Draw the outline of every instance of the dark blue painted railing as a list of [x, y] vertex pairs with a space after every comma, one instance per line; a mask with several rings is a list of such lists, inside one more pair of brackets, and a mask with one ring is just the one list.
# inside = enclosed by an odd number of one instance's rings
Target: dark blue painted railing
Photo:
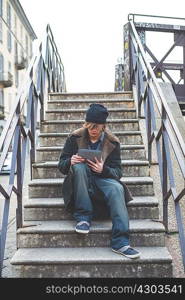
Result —
[[[131, 81], [136, 87], [138, 117], [142, 117], [143, 112], [146, 124], [148, 158], [151, 165], [153, 160], [152, 155], [152, 147], [155, 142], [159, 169], [163, 202], [163, 222], [168, 233], [169, 213], [168, 215], [169, 201], [170, 197], [172, 197], [174, 204], [180, 244], [183, 262], [185, 269], [185, 234], [184, 232], [185, 220], [183, 220], [182, 208], [180, 202], [184, 201], [185, 191], [185, 143], [180, 131], [174, 118], [170, 108], [164, 96], [163, 92], [154, 72], [148, 60], [143, 46], [134, 24], [133, 15], [129, 18], [130, 52], [130, 75]], [[172, 154], [179, 169], [180, 173], [178, 178], [175, 178], [175, 168], [172, 158]], [[180, 180], [182, 187], [180, 191], [177, 186]], [[161, 124], [157, 129], [157, 121]], [[155, 108], [157, 108], [157, 113]]]
[[[12, 154], [11, 171], [9, 177], [9, 183], [7, 188], [5, 189], [0, 180], [0, 193], [4, 198], [2, 217], [0, 231], [0, 277], [2, 274], [3, 263], [6, 241], [8, 222], [10, 201], [13, 191], [17, 197], [16, 222], [17, 229], [23, 226], [23, 221], [22, 211], [23, 207], [22, 198], [25, 164], [27, 157], [28, 142], [30, 149], [30, 167], [35, 161], [35, 145], [36, 129], [38, 125], [44, 118], [45, 107], [49, 92], [65, 92], [66, 90], [64, 72], [64, 68], [54, 40], [50, 26], [47, 24], [46, 33], [42, 41], [38, 47], [37, 52], [31, 61], [26, 72], [25, 81], [20, 87], [9, 117], [6, 123], [0, 138], [0, 150], [1, 154], [0, 161], [0, 172], [1, 172], [5, 159], [10, 148], [11, 147], [13, 155]], [[25, 122], [23, 122], [23, 109], [26, 105], [27, 110], [25, 118]], [[31, 177], [32, 179], [32, 169], [30, 169]]]

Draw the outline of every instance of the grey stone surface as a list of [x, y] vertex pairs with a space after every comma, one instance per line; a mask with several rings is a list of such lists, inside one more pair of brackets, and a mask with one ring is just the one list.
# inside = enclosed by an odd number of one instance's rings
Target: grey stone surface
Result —
[[[63, 148], [63, 144], [62, 146], [54, 147], [38, 147], [36, 153], [36, 160], [37, 162], [50, 161], [58, 161], [60, 156], [60, 154]], [[143, 145], [121, 145], [121, 158], [125, 160], [126, 159], [135, 159], [144, 160], [146, 159], [146, 155], [145, 150]]]
[[[72, 108], [68, 108], [70, 109], [51, 109], [46, 111], [46, 120], [84, 120], [87, 108], [82, 109], [78, 108], [79, 109]], [[136, 109], [134, 108], [109, 108], [109, 119], [107, 120], [114, 119], [136, 119]]]
[[[90, 233], [86, 236], [80, 236], [74, 231], [75, 225], [75, 221], [63, 220], [65, 221], [56, 221], [24, 222], [26, 227], [18, 230], [18, 248], [22, 248], [27, 247], [27, 248], [36, 247], [82, 247], [80, 246], [88, 247], [101, 247], [110, 246], [111, 232], [112, 225], [110, 221], [96, 221], [92, 222]], [[145, 219], [147, 220], [130, 220], [130, 241], [131, 245], [136, 246], [164, 246], [164, 227], [161, 223], [154, 221]]]
[[[59, 171], [58, 166], [58, 161], [45, 161], [45, 162], [33, 164], [33, 179], [46, 178], [61, 178], [65, 176]], [[141, 177], [149, 176], [149, 165], [148, 161], [130, 160], [122, 160], [121, 164], [122, 168], [123, 176], [143, 176]]]
[[91, 103], [97, 103], [97, 102], [103, 105], [107, 106], [107, 108], [132, 108], [134, 107], [134, 103], [133, 99], [110, 99], [100, 99], [99, 97], [98, 101], [95, 99], [77, 99], [64, 100], [60, 99], [60, 100], [56, 98], [56, 100], [52, 100], [48, 101], [48, 109], [71, 109], [75, 107], [78, 107], [78, 109], [82, 109], [86, 108], [87, 109]]
[[[64, 202], [62, 198], [57, 199], [55, 198], [33, 198], [25, 203], [24, 212], [24, 216], [25, 220], [62, 220], [66, 219], [70, 220], [73, 219], [72, 214], [70, 214], [65, 211]], [[158, 200], [154, 197], [134, 197], [134, 200], [128, 203], [128, 211], [130, 219], [148, 219], [146, 218], [154, 219], [158, 219], [159, 213], [158, 204]]]
[[148, 276], [149, 277], [171, 277], [172, 273], [171, 258], [165, 247], [140, 247], [136, 248], [141, 252], [141, 258], [138, 260], [132, 260], [112, 252], [110, 248], [102, 247], [88, 247], [86, 248], [56, 248], [52, 249], [45, 248], [29, 249], [31, 248], [23, 249], [19, 249], [13, 259], [12, 263], [15, 264], [13, 276], [17, 276], [17, 274], [21, 274], [21, 277], [54, 277], [58, 278], [65, 277], [83, 277], [81, 278], [90, 277], [132, 277], [136, 278]]
[[[69, 120], [52, 120], [44, 121], [41, 125], [41, 131], [44, 133], [56, 133], [60, 132], [64, 133], [68, 132], [72, 132], [78, 128], [82, 127], [84, 123], [84, 119], [82, 120], [73, 120], [67, 119]], [[109, 130], [114, 131], [118, 131], [122, 130], [127, 131], [137, 131], [138, 129], [138, 120], [136, 119], [119, 119], [115, 120], [114, 118], [114, 121], [110, 120], [107, 121], [107, 125], [106, 126]]]
[[[70, 132], [67, 132], [63, 133], [40, 133], [39, 136], [40, 146], [60, 146], [64, 145], [66, 139]], [[142, 143], [142, 139], [141, 132], [139, 131], [114, 131], [113, 133], [117, 135], [121, 143], [129, 145], [139, 144], [140, 146]]]

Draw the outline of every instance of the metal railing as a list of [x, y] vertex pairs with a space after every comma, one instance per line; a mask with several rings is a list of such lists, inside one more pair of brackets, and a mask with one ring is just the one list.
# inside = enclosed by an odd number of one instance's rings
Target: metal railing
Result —
[[[185, 238], [182, 214], [180, 203], [180, 200], [185, 196], [185, 143], [164, 95], [160, 85], [148, 60], [142, 44], [134, 24], [133, 18], [129, 18], [130, 47], [131, 69], [131, 82], [136, 85], [138, 117], [141, 117], [142, 104], [143, 105], [144, 115], [146, 125], [148, 158], [151, 165], [152, 161], [152, 147], [155, 141], [159, 169], [162, 192], [163, 204], [163, 221], [167, 232], [168, 230], [168, 203], [171, 196], [174, 201], [175, 211], [183, 262], [185, 269]], [[177, 190], [177, 186], [174, 174], [174, 168], [170, 151], [172, 152], [180, 171], [182, 183], [183, 186], [180, 191]], [[160, 127], [157, 129], [157, 117], [160, 122]], [[156, 111], [153, 107], [157, 108], [158, 115], [156, 117]]]
[[[6, 123], [0, 138], [0, 149], [1, 153], [0, 162], [0, 172], [1, 172], [5, 159], [11, 146], [12, 152], [11, 171], [9, 177], [9, 183], [7, 189], [4, 188], [0, 181], [0, 195], [3, 194], [4, 204], [4, 210], [3, 208], [0, 236], [0, 277], [2, 272], [5, 248], [8, 222], [10, 201], [13, 191], [17, 197], [16, 222], [17, 229], [23, 226], [23, 221], [22, 211], [23, 207], [22, 196], [23, 187], [25, 164], [28, 146], [30, 149], [30, 173], [32, 179], [32, 171], [31, 167], [35, 160], [35, 139], [36, 129], [38, 125], [38, 119], [40, 123], [44, 118], [45, 105], [47, 100], [48, 92], [65, 92], [66, 88], [65, 83], [64, 68], [56, 46], [50, 26], [47, 24], [46, 33], [29, 65], [25, 75], [25, 81], [20, 87], [9, 117]], [[22, 122], [23, 110], [26, 104], [27, 110], [25, 118], [25, 122]], [[17, 181], [17, 185], [15, 182], [15, 173], [17, 173], [16, 177]], [[40, 115], [37, 113], [40, 109]]]

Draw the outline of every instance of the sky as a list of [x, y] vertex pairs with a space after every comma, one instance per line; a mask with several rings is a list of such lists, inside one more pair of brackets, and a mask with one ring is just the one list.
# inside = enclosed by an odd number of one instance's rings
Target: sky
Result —
[[[173, 3], [168, 0], [157, 0], [153, 1], [145, 0], [51, 0], [19, 0], [39, 40], [35, 44], [42, 39], [47, 24], [50, 24], [55, 39], [65, 70], [66, 84], [68, 92], [108, 92], [114, 90], [115, 65], [118, 63], [119, 59], [123, 57], [123, 27], [127, 22], [129, 13], [133, 13], [177, 17], [185, 17], [184, 10], [184, 0], [177, 0]], [[151, 40], [159, 53], [162, 49], [158, 39]], [[166, 41], [168, 44], [168, 37]]]

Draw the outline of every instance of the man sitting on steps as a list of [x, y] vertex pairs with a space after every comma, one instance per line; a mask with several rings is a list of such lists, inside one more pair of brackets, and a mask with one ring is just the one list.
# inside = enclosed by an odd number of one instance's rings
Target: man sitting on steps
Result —
[[[112, 231], [111, 246], [113, 251], [130, 258], [138, 258], [140, 255], [138, 251], [130, 247], [129, 242], [129, 221], [126, 203], [132, 199], [130, 192], [126, 185], [119, 180], [122, 176], [120, 150], [120, 146], [119, 139], [108, 130], [106, 128], [106, 120], [108, 116], [107, 108], [100, 104], [91, 104], [86, 113], [86, 118], [83, 127], [72, 132], [67, 139], [60, 157], [58, 168], [66, 176], [63, 185], [62, 190], [66, 209], [73, 212], [73, 215], [77, 222], [75, 229], [77, 233], [85, 234], [89, 234], [92, 219], [99, 213], [103, 215], [106, 209], [112, 221]], [[102, 158], [94, 162], [83, 158], [77, 154], [78, 150], [83, 148], [90, 149], [102, 150]]]

